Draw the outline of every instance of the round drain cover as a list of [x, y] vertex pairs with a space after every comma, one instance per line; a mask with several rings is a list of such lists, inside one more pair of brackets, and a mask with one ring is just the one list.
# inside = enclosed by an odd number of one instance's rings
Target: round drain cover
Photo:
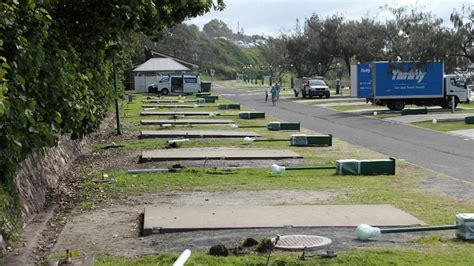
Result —
[[[287, 235], [285, 236], [280, 236], [279, 240], [276, 245], [275, 248], [283, 249], [288, 250], [303, 250], [304, 248], [309, 249], [320, 249], [325, 247], [331, 244], [332, 240], [328, 238], [320, 236], [312, 235]], [[272, 238], [272, 242], [275, 243], [276, 238]]]

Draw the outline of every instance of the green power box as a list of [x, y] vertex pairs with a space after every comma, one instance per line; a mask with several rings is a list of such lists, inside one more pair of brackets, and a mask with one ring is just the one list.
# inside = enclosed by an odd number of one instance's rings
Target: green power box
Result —
[[404, 115], [411, 115], [422, 114], [426, 114], [428, 113], [427, 108], [423, 108], [425, 109], [406, 109], [402, 110], [401, 114]]
[[264, 119], [265, 117], [265, 112], [239, 112], [239, 118], [242, 119]]
[[325, 135], [308, 135], [299, 134], [295, 135], [292, 135], [290, 141], [292, 146], [312, 146], [310, 145], [317, 146], [332, 146], [332, 136], [331, 134]]
[[288, 131], [300, 131], [300, 123], [288, 122], [271, 122], [267, 124], [267, 126], [268, 130], [275, 131], [285, 130]]
[[203, 95], [200, 97], [207, 99], [211, 99], [218, 100], [219, 98], [219, 96], [217, 95]]
[[211, 98], [198, 98], [197, 101], [199, 103], [215, 103], [215, 99]]
[[465, 124], [474, 124], [474, 116], [468, 116], [466, 117], [465, 118]]
[[456, 236], [462, 239], [469, 240], [474, 240], [474, 213], [461, 213], [456, 215], [456, 224], [458, 227], [456, 231]]
[[357, 159], [340, 160], [336, 161], [336, 173], [340, 175], [379, 175], [384, 174], [391, 175], [395, 175], [395, 158], [388, 158], [390, 159], [370, 160], [355, 160]]
[[381, 175], [379, 174], [395, 175], [395, 161], [394, 157], [389, 159], [373, 160], [359, 160], [360, 166], [359, 168], [360, 170], [359, 174], [362, 175]]
[[200, 98], [204, 96], [209, 96], [212, 94], [209, 92], [203, 92], [201, 93], [197, 93], [194, 95], [198, 98]]
[[343, 160], [337, 160], [336, 163], [336, 173], [339, 175], [359, 175], [360, 172], [359, 161], [355, 159], [345, 159]]
[[219, 104], [218, 107], [218, 109], [235, 109], [240, 110], [240, 104]]

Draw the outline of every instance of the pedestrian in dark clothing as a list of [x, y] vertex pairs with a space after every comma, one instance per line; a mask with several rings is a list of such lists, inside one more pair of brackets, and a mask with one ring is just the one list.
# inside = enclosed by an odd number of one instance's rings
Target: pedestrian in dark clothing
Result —
[[273, 86], [271, 90], [271, 94], [272, 102], [273, 105], [276, 105], [277, 98], [277, 94], [278, 94], [277, 90], [275, 86]]

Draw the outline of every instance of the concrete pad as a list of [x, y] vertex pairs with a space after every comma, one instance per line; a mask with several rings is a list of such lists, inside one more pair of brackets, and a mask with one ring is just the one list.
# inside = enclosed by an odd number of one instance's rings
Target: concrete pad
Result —
[[300, 155], [290, 150], [272, 149], [261, 149], [239, 148], [189, 148], [185, 149], [162, 149], [143, 151], [139, 162], [156, 161], [181, 160], [199, 160], [203, 159], [234, 160], [263, 160], [286, 159], [290, 159], [303, 158]]
[[215, 105], [142, 105], [142, 108], [178, 108], [176, 109], [185, 108], [217, 108], [217, 106]]
[[142, 102], [145, 103], [174, 103], [197, 102], [197, 100], [180, 100], [176, 99], [174, 100], [168, 99], [169, 100], [160, 99], [162, 100], [156, 99], [143, 99]]
[[163, 125], [161, 124], [188, 125], [198, 124], [209, 125], [229, 124], [233, 124], [236, 123], [232, 120], [227, 120], [207, 119], [198, 119], [194, 120], [188, 119], [182, 119], [178, 120], [141, 120], [140, 124], [145, 125]]
[[403, 226], [424, 225], [425, 223], [405, 212], [390, 205], [297, 205], [275, 206], [234, 206], [230, 207], [224, 206], [185, 206], [162, 205], [158, 206], [146, 206], [144, 213], [144, 235], [167, 232], [200, 230], [235, 229], [301, 227], [355, 227], [363, 223], [375, 226]]
[[450, 114], [439, 114], [417, 115], [411, 115], [396, 117], [389, 118], [385, 118], [384, 120], [402, 123], [409, 123], [425, 121], [429, 121], [433, 119], [444, 120], [464, 120], [464, 118], [468, 116], [472, 116], [472, 113], [456, 113], [452, 114], [448, 113]]
[[229, 130], [157, 130], [159, 131], [153, 130], [142, 130], [139, 138], [174, 138], [178, 137], [193, 138], [237, 138], [252, 137], [256, 137], [261, 136], [254, 132], [237, 131]]
[[449, 133], [460, 136], [474, 139], [474, 129], [463, 129], [465, 130], [460, 130], [450, 131], [447, 133]]
[[[212, 113], [210, 112], [157, 112], [145, 111], [140, 113], [141, 116], [166, 116], [175, 115], [194, 116], [208, 116]], [[213, 114], [219, 115], [219, 113], [215, 113]]]

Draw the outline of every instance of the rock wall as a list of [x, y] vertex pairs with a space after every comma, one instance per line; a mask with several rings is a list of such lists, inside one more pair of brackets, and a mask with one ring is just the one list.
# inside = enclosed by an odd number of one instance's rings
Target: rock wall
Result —
[[15, 179], [21, 202], [21, 214], [24, 225], [36, 214], [43, 209], [46, 199], [48, 189], [53, 188], [57, 185], [58, 180], [61, 175], [83, 150], [86, 146], [88, 139], [72, 141], [68, 136], [60, 136], [58, 142], [57, 146], [38, 152], [32, 154], [24, 161], [19, 165]]

